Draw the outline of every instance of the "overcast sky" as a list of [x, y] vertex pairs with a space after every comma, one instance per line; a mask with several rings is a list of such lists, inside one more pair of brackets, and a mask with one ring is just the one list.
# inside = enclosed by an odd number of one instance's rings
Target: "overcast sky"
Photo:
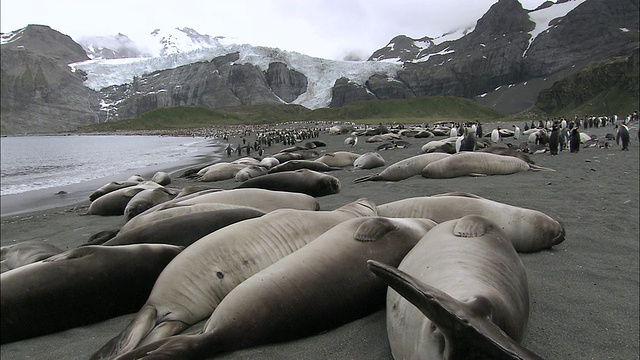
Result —
[[[227, 37], [241, 43], [273, 47], [329, 59], [342, 59], [351, 53], [365, 59], [374, 51], [384, 46], [394, 37], [401, 34], [414, 38], [426, 36], [437, 37], [448, 31], [473, 24], [498, 0], [225, 0], [180, 0], [176, 1], [158, 0], [111, 0], [107, 1], [67, 0], [1, 0], [0, 5], [1, 31], [6, 32], [18, 29], [30, 24], [47, 25], [54, 29], [77, 39], [83, 35], [112, 35], [123, 33], [134, 40], [158, 28], [190, 27], [202, 34]], [[545, 0], [520, 0], [524, 8], [533, 9]]]

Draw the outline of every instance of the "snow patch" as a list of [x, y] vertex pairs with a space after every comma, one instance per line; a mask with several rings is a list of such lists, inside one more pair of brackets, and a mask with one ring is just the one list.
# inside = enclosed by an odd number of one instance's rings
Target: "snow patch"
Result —
[[534, 28], [529, 34], [530, 34], [529, 44], [522, 55], [524, 58], [531, 45], [537, 36], [547, 31], [551, 27], [550, 22], [555, 19], [563, 17], [567, 15], [571, 11], [587, 0], [571, 0], [563, 3], [556, 3], [547, 8], [529, 12], [529, 19], [536, 24]]

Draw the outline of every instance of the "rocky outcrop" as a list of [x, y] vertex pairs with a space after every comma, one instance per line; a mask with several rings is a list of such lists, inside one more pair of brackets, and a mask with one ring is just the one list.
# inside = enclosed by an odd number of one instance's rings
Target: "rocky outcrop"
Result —
[[363, 86], [357, 84], [344, 77], [337, 79], [332, 89], [332, 99], [329, 107], [340, 107], [354, 101], [369, 100], [376, 99], [375, 95], [370, 92]]
[[540, 34], [531, 45], [523, 59], [523, 77], [528, 78], [544, 77], [572, 66], [576, 63], [598, 61], [618, 56], [628, 56], [638, 47], [639, 11], [639, 5], [637, 0], [587, 0], [561, 19], [555, 19], [551, 30]]
[[2, 134], [40, 133], [70, 131], [81, 125], [97, 122], [98, 103], [99, 99], [98, 94], [84, 86], [82, 74], [74, 72], [65, 64], [89, 59], [81, 47], [68, 37], [46, 26], [31, 25], [11, 35], [13, 40], [0, 46], [1, 57], [0, 85], [1, 89], [0, 102], [0, 118]]
[[[196, 63], [172, 69], [155, 72], [134, 79], [133, 83], [106, 88], [101, 91], [101, 95], [108, 106], [103, 107], [100, 120], [128, 119], [157, 108], [170, 106], [185, 105], [195, 105], [213, 109], [225, 107], [261, 104], [275, 104], [282, 103], [281, 98], [273, 92], [268, 83], [267, 75], [256, 66], [248, 64], [239, 64], [233, 63], [239, 59], [239, 53], [233, 53], [205, 62]], [[299, 90], [303, 81], [293, 75], [297, 82]], [[292, 89], [287, 96], [293, 96], [296, 92]], [[287, 95], [282, 89], [281, 94]]]
[[433, 39], [426, 37], [418, 39], [413, 39], [404, 35], [398, 35], [389, 42], [386, 47], [377, 50], [369, 57], [368, 61], [376, 61], [392, 59], [396, 59], [403, 62], [410, 61], [420, 57], [420, 54], [433, 45]]
[[587, 102], [602, 93], [613, 90], [626, 93], [636, 94], [636, 110], [638, 101], [637, 96], [640, 89], [639, 84], [639, 68], [640, 54], [637, 47], [632, 56], [609, 59], [605, 61], [591, 64], [577, 72], [555, 83], [551, 88], [541, 91], [537, 98], [537, 107], [547, 113], [552, 114], [571, 104], [581, 104]]
[[279, 62], [271, 62], [266, 72], [266, 80], [268, 85], [275, 94], [283, 100], [288, 103], [292, 102], [302, 94], [307, 91], [307, 77], [303, 74], [295, 70], [289, 69], [286, 64]]

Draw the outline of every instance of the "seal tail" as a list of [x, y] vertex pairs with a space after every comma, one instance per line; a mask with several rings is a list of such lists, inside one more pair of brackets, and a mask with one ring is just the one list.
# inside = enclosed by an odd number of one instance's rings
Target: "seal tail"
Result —
[[353, 182], [355, 183], [359, 183], [367, 181], [381, 181], [382, 179], [379, 173], [375, 173], [377, 174], [373, 174], [358, 178], [354, 179]]
[[149, 334], [155, 326], [157, 313], [156, 308], [150, 305], [145, 305], [127, 327], [118, 335], [105, 344], [102, 348], [92, 355], [91, 360], [108, 359], [125, 352], [133, 350], [140, 342], [144, 338]]
[[525, 348], [505, 334], [499, 327], [489, 320], [487, 314], [490, 310], [491, 305], [488, 299], [479, 296], [473, 303], [464, 303], [435, 288], [428, 285], [396, 268], [368, 259], [367, 264], [371, 271], [408, 301], [412, 303], [440, 329], [445, 336], [450, 346], [446, 346], [455, 352], [455, 357], [464, 358], [473, 353], [482, 354], [488, 358], [505, 359], [527, 359], [536, 360], [542, 358]]
[[532, 164], [529, 164], [529, 166], [530, 170], [535, 171], [550, 171], [555, 172], [556, 170], [549, 168], [544, 167]]

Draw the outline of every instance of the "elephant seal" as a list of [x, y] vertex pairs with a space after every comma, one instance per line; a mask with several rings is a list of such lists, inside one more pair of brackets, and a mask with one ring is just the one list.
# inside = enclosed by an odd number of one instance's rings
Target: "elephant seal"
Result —
[[170, 184], [171, 183], [171, 179], [169, 175], [165, 172], [160, 171], [155, 173], [151, 179], [151, 181], [158, 183], [160, 185], [165, 186]]
[[229, 163], [219, 163], [213, 165], [210, 167], [196, 179], [196, 181], [207, 182], [221, 181], [224, 180], [233, 179], [239, 171], [248, 166], [247, 164]]
[[388, 217], [418, 217], [431, 219], [439, 223], [469, 215], [478, 215], [486, 217], [497, 223], [506, 234], [517, 252], [533, 252], [552, 247], [564, 241], [565, 231], [563, 225], [549, 216], [539, 211], [514, 206], [498, 202], [467, 193], [447, 193], [428, 197], [414, 197], [383, 204], [378, 206], [380, 215]]
[[127, 220], [129, 220], [147, 210], [157, 205], [168, 201], [174, 198], [178, 193], [164, 187], [158, 187], [151, 189], [146, 189], [133, 196], [124, 208], [124, 214]]
[[277, 158], [270, 156], [268, 157], [266, 157], [261, 160], [259, 165], [260, 165], [268, 169], [280, 164], [280, 162]]
[[343, 151], [339, 151], [337, 152], [324, 154], [324, 155], [315, 161], [322, 162], [332, 167], [342, 167], [342, 168], [346, 167], [353, 166], [354, 161], [361, 155], [356, 153]]
[[156, 220], [142, 225], [130, 230], [120, 233], [113, 238], [103, 243], [104, 246], [115, 245], [121, 245], [145, 243], [159, 243], [176, 245], [186, 247], [203, 237], [215, 231], [224, 227], [240, 221], [261, 216], [266, 212], [251, 208], [245, 207], [234, 209], [222, 209], [205, 211], [170, 217], [160, 220]]
[[339, 179], [333, 176], [323, 173], [306, 169], [302, 169], [294, 171], [285, 171], [266, 175], [248, 180], [235, 187], [235, 189], [250, 188], [258, 188], [277, 191], [283, 191], [301, 193], [314, 197], [318, 197], [335, 194], [339, 193], [341, 185]]
[[319, 172], [326, 172], [330, 171], [341, 170], [341, 167], [332, 167], [322, 162], [317, 161], [313, 160], [290, 160], [275, 166], [269, 169], [269, 173], [275, 173], [285, 171], [293, 171], [301, 169], [307, 169]]
[[354, 179], [354, 183], [358, 183], [366, 181], [398, 181], [406, 179], [416, 175], [420, 175], [425, 166], [433, 162], [452, 155], [445, 153], [428, 153], [414, 156], [397, 162], [389, 166], [380, 173], [366, 176]]
[[150, 344], [121, 357], [125, 359], [158, 352], [170, 358], [193, 359], [208, 358], [218, 353], [274, 342], [294, 339], [319, 333], [360, 318], [384, 307], [386, 288], [368, 269], [366, 263], [368, 259], [398, 264], [417, 242], [436, 224], [430, 220], [406, 219], [391, 219], [380, 217], [367, 217], [348, 220], [335, 226], [305, 246], [252, 276], [233, 289], [220, 303], [213, 312], [200, 334], [173, 337]]
[[88, 246], [72, 249], [51, 257], [43, 261], [31, 264], [1, 274], [0, 280], [0, 326], [2, 333], [1, 341], [4, 343], [47, 334], [111, 318], [138, 310], [147, 298], [156, 279], [164, 267], [181, 251], [182, 247], [160, 244], [142, 244], [113, 247], [99, 246]]
[[112, 191], [98, 198], [91, 203], [87, 212], [87, 214], [92, 215], [113, 216], [124, 215], [124, 210], [131, 199], [138, 193], [144, 190], [161, 187], [160, 185], [149, 181], [147, 181], [136, 185]]
[[313, 197], [309, 195], [300, 193], [295, 193], [257, 188], [243, 188], [241, 189], [234, 189], [212, 192], [177, 201], [176, 204], [222, 203], [247, 206], [256, 208], [266, 212], [284, 208], [306, 210], [318, 210], [320, 207], [318, 201]]
[[372, 271], [393, 288], [387, 292], [387, 332], [393, 356], [397, 359], [413, 359], [417, 358], [444, 359], [488, 358], [493, 359], [542, 359], [519, 344], [524, 337], [529, 315], [529, 291], [525, 269], [518, 255], [504, 233], [496, 224], [481, 216], [469, 215], [462, 218], [441, 223], [428, 232], [401, 262], [397, 269], [372, 261], [368, 263]]
[[187, 248], [160, 275], [146, 303], [127, 327], [94, 355], [93, 359], [111, 357], [175, 334], [210, 316], [216, 307], [231, 290], [254, 274], [304, 246], [334, 226], [353, 218], [377, 215], [377, 209], [374, 203], [366, 199], [360, 199], [332, 211], [312, 211], [284, 209], [272, 212], [258, 218], [248, 220], [227, 226], [206, 236]]
[[375, 152], [367, 152], [356, 159], [353, 164], [355, 169], [370, 169], [380, 167], [385, 165], [385, 161], [383, 157], [379, 153]]
[[115, 180], [114, 182], [110, 182], [97, 189], [91, 193], [89, 197], [90, 201], [93, 201], [102, 196], [112, 191], [140, 184], [140, 181], [124, 181], [120, 182]]
[[515, 157], [499, 155], [485, 152], [462, 152], [434, 162], [426, 166], [422, 172], [422, 176], [428, 178], [443, 179], [464, 176], [493, 175], [506, 175], [524, 171], [555, 171], [555, 170], [534, 165]]
[[236, 182], [243, 182], [249, 179], [265, 175], [269, 172], [267, 168], [263, 166], [259, 165], [248, 165], [242, 169], [237, 172], [234, 178]]
[[185, 204], [170, 203], [160, 207], [153, 211], [143, 213], [126, 222], [120, 229], [117, 235], [121, 234], [156, 221], [161, 221], [169, 218], [218, 210], [237, 209], [253, 209], [264, 213], [266, 212], [255, 208], [246, 206], [220, 203]]
[[24, 266], [51, 257], [64, 251], [49, 243], [41, 241], [27, 241], [23, 242], [7, 246], [0, 248], [0, 272], [4, 273], [4, 272]]
[[433, 140], [427, 143], [420, 148], [423, 153], [442, 152], [443, 153], [454, 154], [456, 153], [455, 142], [455, 138], [451, 139], [452, 140], [447, 139], [441, 140]]
[[293, 152], [282, 152], [271, 155], [279, 161], [279, 163], [283, 163], [290, 160], [299, 160], [304, 159], [304, 156], [301, 154]]

